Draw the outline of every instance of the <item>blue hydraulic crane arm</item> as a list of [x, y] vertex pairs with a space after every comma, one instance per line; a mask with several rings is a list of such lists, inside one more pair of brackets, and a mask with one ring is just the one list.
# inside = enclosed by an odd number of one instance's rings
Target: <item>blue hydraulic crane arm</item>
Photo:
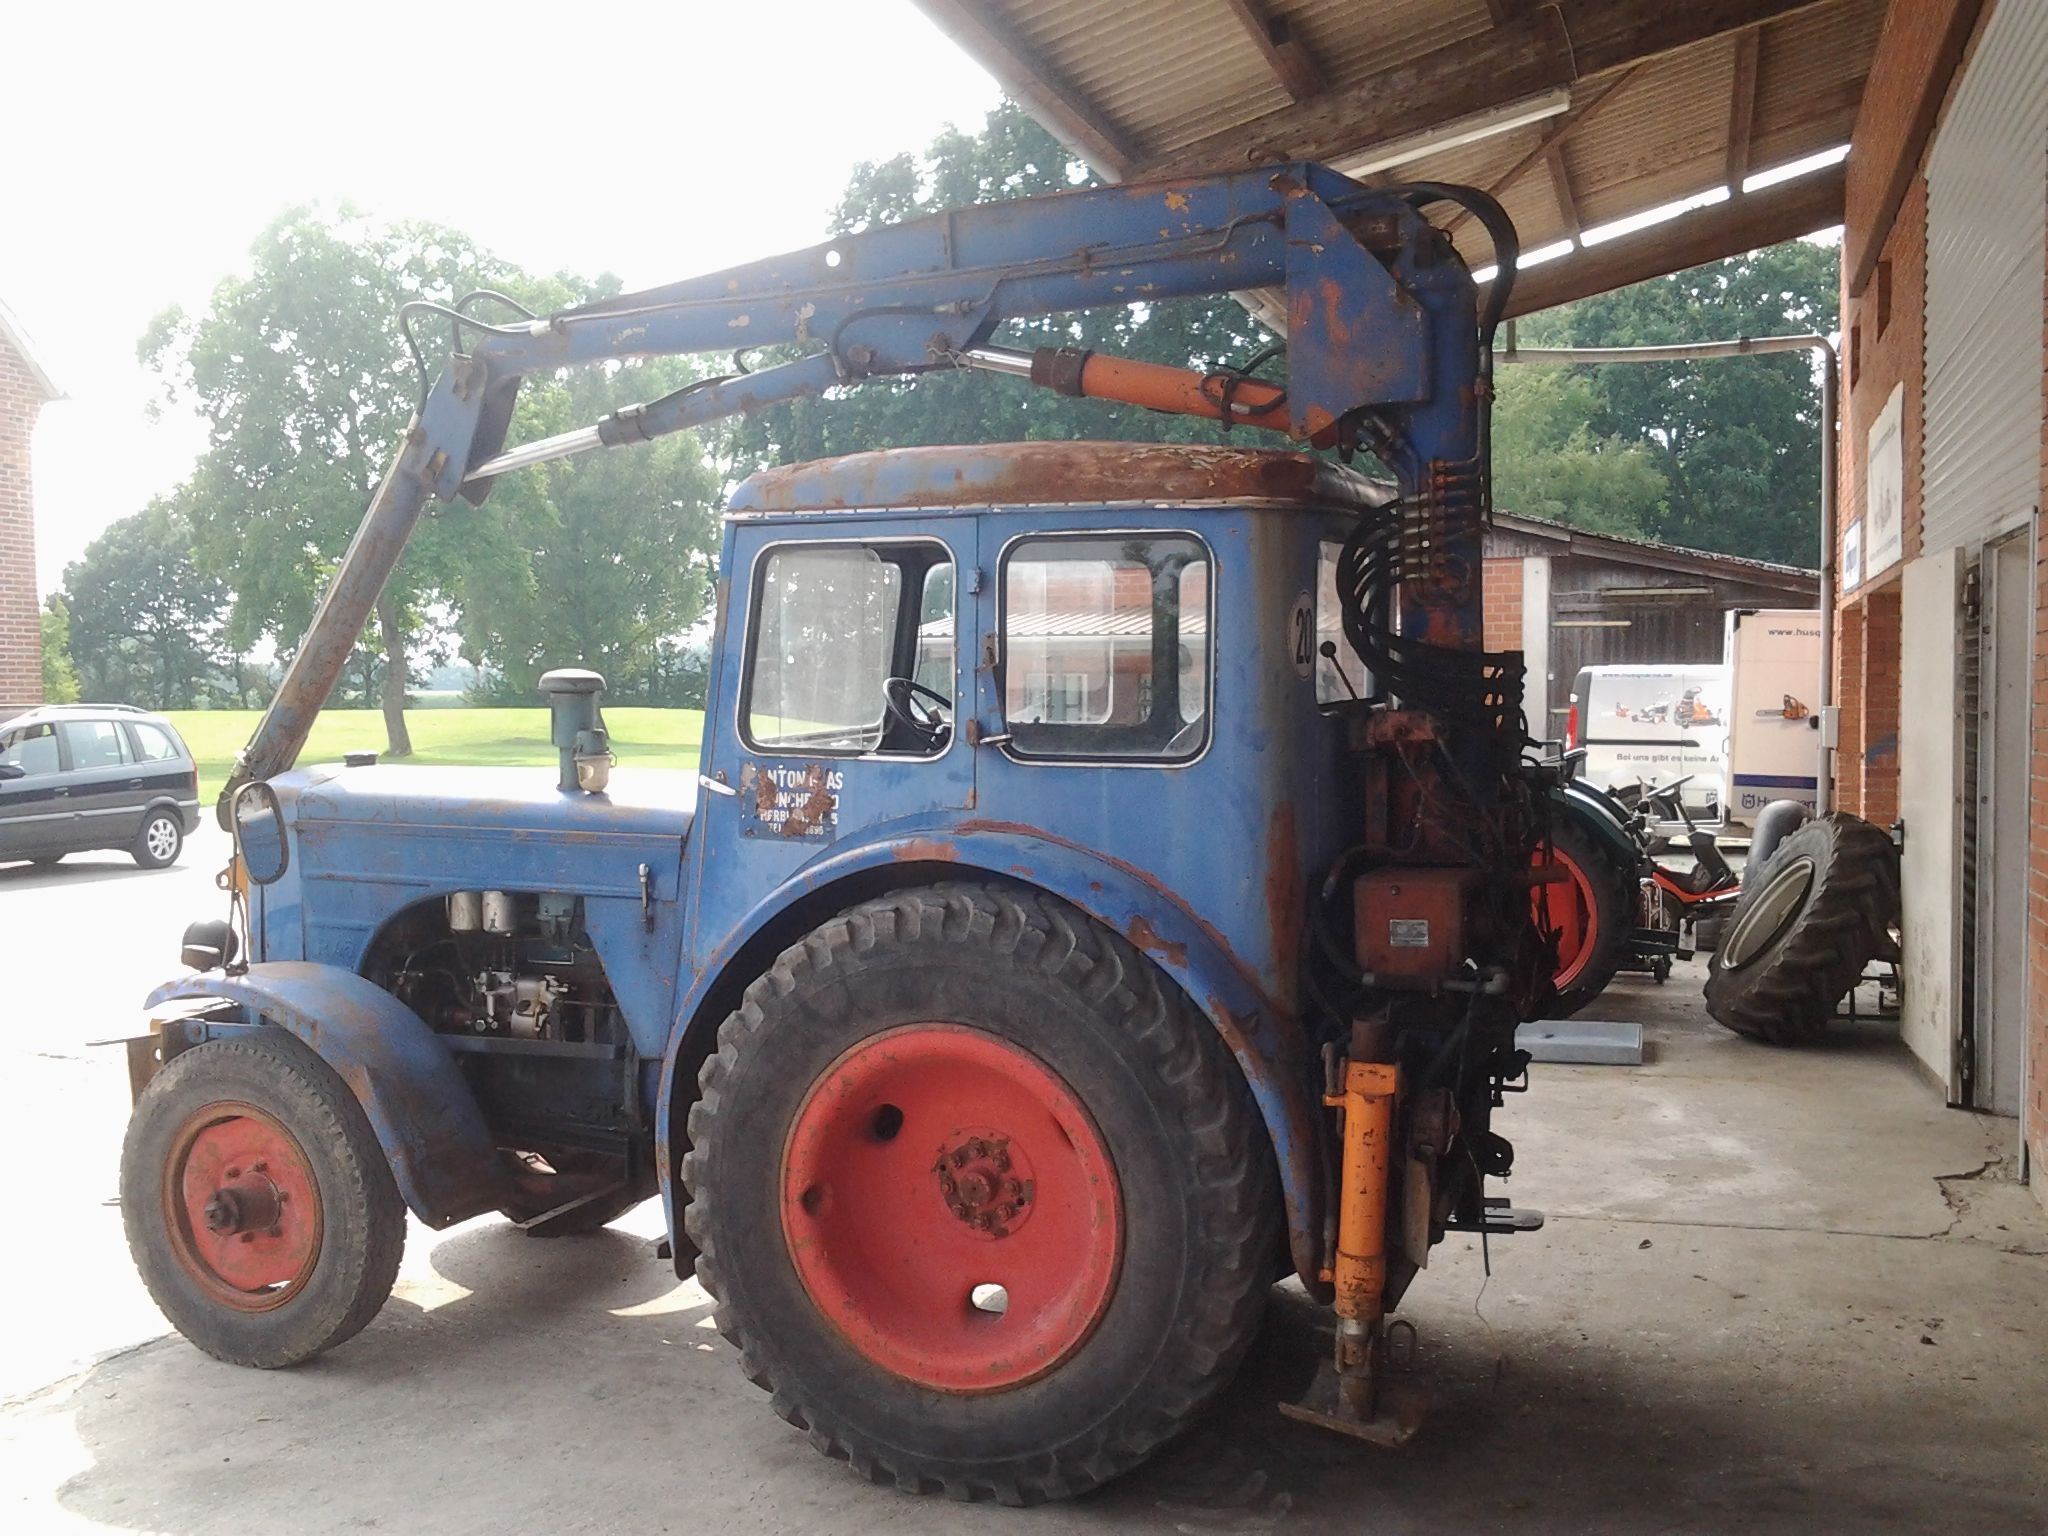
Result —
[[[1432, 184], [1375, 191], [1319, 165], [1295, 164], [1185, 180], [1090, 189], [963, 208], [862, 232], [782, 256], [512, 324], [493, 324], [457, 308], [412, 304], [448, 319], [456, 344], [447, 367], [430, 389], [223, 796], [291, 765], [429, 499], [484, 498], [495, 475], [576, 452], [641, 440], [873, 377], [965, 366], [1024, 373], [1056, 387], [1276, 429], [1316, 445], [1369, 445], [1397, 475], [1405, 498], [1425, 507], [1452, 486], [1485, 486], [1488, 333], [1505, 303], [1508, 276], [1496, 281], [1482, 317], [1470, 273], [1420, 209], [1444, 198], [1470, 206], [1492, 234], [1503, 274], [1513, 273], [1513, 227], [1485, 193]], [[1003, 322], [1063, 312], [1260, 288], [1284, 289], [1289, 326], [1286, 388], [1246, 383], [1204, 390], [1201, 377], [1140, 366], [1091, 386], [1085, 359], [1033, 371], [1030, 357], [988, 345]], [[705, 381], [570, 433], [503, 451], [519, 380], [528, 374], [638, 356], [737, 351], [781, 342], [818, 350], [757, 372]], [[1403, 606], [1402, 628], [1477, 650], [1477, 580], [1435, 601]], [[1459, 521], [1434, 557], [1478, 569], [1476, 530]]]

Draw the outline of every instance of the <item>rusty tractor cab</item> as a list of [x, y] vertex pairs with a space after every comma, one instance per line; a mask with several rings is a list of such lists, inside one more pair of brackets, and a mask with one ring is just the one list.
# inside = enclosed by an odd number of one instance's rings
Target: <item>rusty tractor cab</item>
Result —
[[[258, 1367], [298, 1362], [364, 1327], [391, 1288], [408, 1209], [434, 1228], [497, 1210], [541, 1237], [592, 1229], [658, 1192], [677, 1270], [704, 1283], [753, 1375], [820, 1446], [906, 1488], [1022, 1502], [1082, 1492], [1137, 1463], [1214, 1397], [1257, 1331], [1264, 1288], [1290, 1270], [1338, 1315], [1332, 1377], [1295, 1414], [1382, 1443], [1406, 1439], [1419, 1408], [1383, 1378], [1387, 1316], [1444, 1235], [1531, 1227], [1486, 1188], [1513, 1160], [1489, 1115], [1524, 1076], [1514, 1026], [1547, 998], [1555, 946], [1530, 918], [1551, 782], [1522, 760], [1519, 657], [1481, 649], [1479, 535], [1487, 513], [1486, 345], [1505, 292], [1486, 303], [1424, 205], [1468, 205], [1509, 250], [1513, 233], [1490, 200], [1461, 188], [1366, 189], [1315, 166], [970, 208], [562, 315], [484, 322], [471, 302], [440, 310], [456, 347], [222, 802], [237, 839], [233, 927], [189, 951], [228, 959], [158, 990], [123, 1165], [124, 1220], [151, 1294], [194, 1343]], [[558, 770], [289, 765], [362, 616], [430, 494], [477, 494], [521, 466], [884, 374], [967, 366], [1375, 454], [1387, 483], [1298, 451], [1084, 442], [897, 450], [767, 471], [742, 485], [727, 511], [701, 766], [689, 775], [615, 764], [594, 672], [548, 676]], [[1280, 285], [1293, 318], [1287, 382], [989, 345], [1010, 316], [1121, 301], [1135, 281], [1163, 294]], [[556, 440], [502, 448], [519, 375], [581, 359], [718, 346], [742, 323], [816, 348], [759, 373], [706, 382]]]

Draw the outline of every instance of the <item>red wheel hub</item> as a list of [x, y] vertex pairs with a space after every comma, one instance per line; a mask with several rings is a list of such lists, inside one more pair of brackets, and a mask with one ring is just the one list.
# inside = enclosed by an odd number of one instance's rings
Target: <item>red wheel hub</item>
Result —
[[246, 1103], [224, 1101], [197, 1110], [179, 1130], [164, 1168], [163, 1207], [173, 1249], [182, 1265], [216, 1301], [238, 1310], [259, 1311], [277, 1307], [297, 1293], [311, 1274], [320, 1250], [322, 1215], [317, 1185], [300, 1144], [274, 1115]]
[[852, 1047], [813, 1083], [791, 1127], [782, 1162], [782, 1225], [793, 1264], [812, 1300], [853, 1349], [896, 1376], [943, 1391], [980, 1392], [1015, 1386], [1047, 1371], [1085, 1342], [1109, 1305], [1120, 1260], [1121, 1208], [1114, 1166], [1089, 1116], [1061, 1079], [1032, 1054], [980, 1031], [946, 1023], [895, 1028]]
[[1553, 985], [1562, 990], [1574, 983], [1594, 954], [1598, 912], [1597, 899], [1585, 869], [1562, 848], [1537, 848], [1532, 861], [1537, 867], [1554, 861], [1566, 876], [1535, 887], [1536, 921], [1557, 936], [1557, 965]]

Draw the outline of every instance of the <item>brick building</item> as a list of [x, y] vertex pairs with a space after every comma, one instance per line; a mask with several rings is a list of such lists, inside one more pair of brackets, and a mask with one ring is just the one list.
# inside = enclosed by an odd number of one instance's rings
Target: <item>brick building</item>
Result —
[[42, 700], [41, 650], [34, 547], [31, 435], [43, 405], [59, 396], [59, 391], [35, 356], [21, 326], [4, 304], [0, 304], [0, 720]]
[[2048, 658], [2048, 572], [2040, 563], [2038, 524], [2048, 457], [2043, 408], [2048, 234], [2048, 8], [2030, 0], [1893, 0], [1872, 61], [1847, 163], [1844, 256], [1838, 689], [1842, 707], [1836, 781], [1841, 804], [1881, 823], [1903, 822], [1906, 899], [1903, 1038], [1951, 1103], [2021, 1117], [2036, 1179], [2048, 1153]]

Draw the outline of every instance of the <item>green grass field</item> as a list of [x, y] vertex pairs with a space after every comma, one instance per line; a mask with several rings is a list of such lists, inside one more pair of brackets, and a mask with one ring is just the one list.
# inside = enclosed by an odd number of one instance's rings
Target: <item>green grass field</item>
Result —
[[[429, 708], [408, 710], [407, 720], [414, 746], [413, 764], [552, 766], [557, 758], [548, 738], [548, 714], [544, 708]], [[651, 766], [688, 769], [697, 766], [704, 716], [697, 710], [612, 707], [603, 711], [620, 767]], [[258, 711], [174, 711], [167, 715], [192, 750], [200, 770], [202, 803], [209, 803], [217, 795], [235, 754], [247, 743], [259, 717]], [[348, 708], [322, 712], [299, 759], [303, 764], [337, 761], [346, 750], [384, 750], [387, 743], [380, 712]]]

